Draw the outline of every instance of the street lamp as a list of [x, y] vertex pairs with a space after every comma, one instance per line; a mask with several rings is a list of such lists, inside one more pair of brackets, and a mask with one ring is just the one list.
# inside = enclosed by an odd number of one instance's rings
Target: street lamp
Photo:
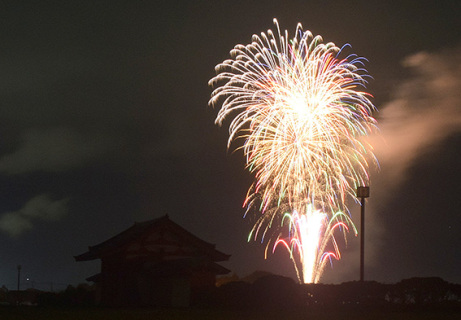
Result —
[[357, 197], [361, 199], [361, 240], [360, 261], [360, 281], [363, 282], [364, 280], [364, 237], [365, 229], [364, 225], [365, 203], [365, 198], [369, 198], [369, 187], [367, 186], [359, 186], [357, 189]]
[[20, 277], [21, 265], [18, 265], [17, 268], [18, 272], [17, 285], [17, 290], [19, 293], [20, 287]]

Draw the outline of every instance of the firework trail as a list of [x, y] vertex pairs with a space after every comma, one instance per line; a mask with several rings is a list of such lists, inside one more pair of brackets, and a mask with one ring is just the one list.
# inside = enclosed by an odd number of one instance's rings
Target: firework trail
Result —
[[[326, 260], [324, 255], [327, 242], [333, 243], [334, 251], [326, 254], [340, 259], [333, 231], [337, 229], [344, 233], [352, 222], [347, 215], [335, 213], [347, 212], [346, 201], [347, 196], [355, 197], [356, 186], [368, 183], [368, 159], [374, 159], [371, 146], [363, 142], [361, 138], [374, 130], [377, 121], [370, 115], [374, 109], [368, 94], [359, 90], [365, 86], [367, 73], [363, 66], [364, 59], [353, 55], [339, 58], [343, 50], [330, 43], [323, 44], [321, 36], [314, 37], [309, 31], [303, 31], [301, 24], [297, 25], [295, 36], [290, 39], [287, 31], [282, 35], [277, 20], [273, 19], [278, 31], [275, 35], [271, 30], [252, 37], [252, 43], [245, 45], [236, 45], [231, 52], [232, 59], [226, 60], [216, 66], [217, 75], [208, 82], [214, 87], [209, 104], [214, 105], [222, 103], [215, 122], [220, 126], [226, 118], [234, 117], [229, 126], [228, 149], [233, 141], [241, 138], [244, 142], [242, 146], [248, 168], [255, 176], [255, 181], [250, 187], [243, 205], [248, 209], [257, 208], [261, 215], [249, 236], [257, 238], [260, 233], [263, 240], [272, 225], [283, 226], [284, 220], [289, 219], [290, 232], [287, 242], [278, 235], [273, 248], [282, 243], [289, 249], [297, 272], [297, 258], [300, 262], [302, 271], [297, 277], [304, 282], [318, 282]], [[294, 251], [300, 256], [295, 259]]]
[[[317, 283], [319, 281], [325, 266], [332, 258], [339, 260], [341, 255], [335, 238], [334, 233], [337, 229], [344, 228], [344, 231], [348, 231], [351, 225], [356, 235], [357, 231], [349, 216], [341, 212], [337, 212], [331, 217], [321, 211], [312, 209], [312, 205], [307, 205], [307, 211], [303, 214], [299, 214], [296, 210], [291, 214], [286, 212], [283, 216], [282, 227], [287, 219], [288, 222], [290, 235], [287, 242], [286, 238], [277, 237], [273, 249], [274, 252], [278, 245], [283, 245], [289, 252], [295, 268], [299, 280], [302, 281]], [[326, 251], [326, 247], [331, 242], [333, 246], [333, 251]], [[297, 251], [298, 258], [294, 255]], [[267, 254], [268, 245], [265, 250]]]

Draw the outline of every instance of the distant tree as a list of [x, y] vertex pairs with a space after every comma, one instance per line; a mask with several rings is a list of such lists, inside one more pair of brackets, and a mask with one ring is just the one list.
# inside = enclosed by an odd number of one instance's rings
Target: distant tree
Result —
[[95, 304], [95, 287], [87, 284], [80, 284], [76, 287], [69, 285], [64, 291], [58, 292], [43, 292], [38, 295], [38, 304], [41, 305], [69, 306], [86, 306]]
[[398, 297], [398, 302], [405, 304], [412, 304], [421, 305], [438, 303], [446, 300], [449, 284], [441, 278], [435, 277], [426, 277], [428, 278], [414, 277], [416, 278], [405, 279], [398, 283], [394, 287], [394, 296]]
[[228, 283], [233, 282], [239, 281], [239, 278], [237, 274], [236, 273], [232, 273], [232, 275], [228, 276], [222, 276], [217, 278], [216, 281], [216, 286], [219, 287], [223, 285]]
[[264, 277], [274, 275], [271, 273], [266, 271], [262, 271], [259, 270], [255, 271], [249, 275], [246, 276], [241, 279], [242, 281], [250, 283], [253, 283], [258, 280]]
[[257, 305], [266, 307], [267, 308], [285, 308], [303, 305], [301, 288], [293, 279], [286, 277], [274, 275], [268, 275], [255, 281], [252, 286], [252, 292], [253, 300]]
[[251, 284], [241, 281], [233, 281], [225, 284], [216, 289], [214, 296], [210, 302], [219, 306], [226, 307], [236, 307], [245, 308], [249, 307], [253, 305], [252, 301], [251, 288]]

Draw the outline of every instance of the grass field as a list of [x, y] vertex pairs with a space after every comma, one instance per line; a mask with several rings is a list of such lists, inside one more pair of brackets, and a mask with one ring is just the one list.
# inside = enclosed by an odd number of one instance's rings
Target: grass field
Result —
[[124, 309], [89, 307], [72, 308], [28, 307], [0, 307], [0, 320], [56, 320], [60, 319], [81, 320], [148, 320], [178, 319], [185, 320], [206, 319], [225, 320], [244, 319], [267, 320], [277, 319], [296, 320], [300, 319], [313, 320], [361, 320], [393, 320], [408, 320], [419, 319], [424, 320], [435, 319], [457, 320], [461, 319], [461, 313], [453, 311], [376, 311], [344, 310], [340, 311], [334, 310], [254, 310], [244, 309], [240, 310], [187, 308], [183, 309], [165, 308], [142, 308]]

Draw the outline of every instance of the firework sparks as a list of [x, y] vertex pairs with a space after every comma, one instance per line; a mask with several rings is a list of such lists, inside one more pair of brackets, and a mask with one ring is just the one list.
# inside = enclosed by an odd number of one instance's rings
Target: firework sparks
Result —
[[[360, 139], [374, 129], [376, 123], [371, 114], [374, 108], [367, 93], [359, 90], [365, 86], [367, 73], [363, 66], [364, 59], [353, 55], [339, 58], [343, 50], [330, 43], [323, 44], [321, 36], [314, 37], [298, 23], [294, 37], [290, 39], [286, 30], [283, 35], [275, 18], [276, 34], [270, 30], [260, 36], [254, 35], [251, 44], [235, 46], [231, 53], [232, 58], [216, 66], [217, 76], [210, 80], [210, 85], [216, 86], [209, 101], [212, 106], [222, 101], [216, 120], [217, 125], [221, 125], [225, 119], [235, 115], [229, 126], [228, 149], [234, 140], [244, 139], [243, 148], [248, 170], [255, 174], [255, 181], [249, 189], [244, 204], [247, 209], [256, 208], [262, 213], [250, 236], [257, 237], [261, 230], [263, 238], [276, 219], [281, 220], [280, 227], [286, 212], [290, 212], [292, 231], [289, 242], [283, 242], [291, 253], [294, 242], [303, 265], [303, 276], [303, 282], [318, 282], [325, 260], [321, 258], [327, 242], [333, 242], [335, 251], [329, 254], [339, 258], [339, 253], [332, 233], [336, 224], [353, 225], [347, 215], [334, 213], [339, 211], [347, 212], [346, 201], [347, 196], [355, 197], [356, 185], [365, 185], [368, 180], [368, 159], [373, 157], [370, 146]], [[316, 254], [303, 251], [309, 247]], [[275, 246], [283, 243], [279, 236]]]
[[[334, 235], [335, 231], [341, 228], [345, 231], [349, 231], [351, 225], [356, 235], [357, 231], [349, 216], [339, 211], [331, 217], [319, 210], [314, 210], [312, 205], [308, 205], [307, 210], [304, 214], [300, 214], [295, 210], [292, 214], [287, 213], [283, 216], [282, 227], [287, 219], [288, 220], [289, 230], [288, 242], [285, 238], [277, 237], [273, 247], [274, 252], [278, 245], [283, 245], [289, 252], [295, 268], [298, 278], [302, 282], [313, 282], [315, 283], [319, 281], [326, 263], [333, 258], [339, 260], [341, 255]], [[326, 248], [330, 241], [333, 245], [333, 251], [327, 251]], [[298, 252], [298, 257], [294, 254]]]

